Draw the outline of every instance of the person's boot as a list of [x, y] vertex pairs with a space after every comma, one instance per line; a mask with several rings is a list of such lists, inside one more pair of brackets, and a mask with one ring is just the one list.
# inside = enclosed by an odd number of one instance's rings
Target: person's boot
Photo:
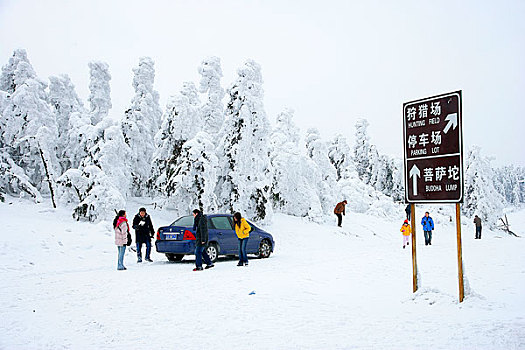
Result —
[[141, 263], [142, 261], [142, 257], [139, 256], [137, 262], [137, 263]]
[[196, 267], [192, 270], [195, 271], [201, 271], [204, 269], [201, 267]]

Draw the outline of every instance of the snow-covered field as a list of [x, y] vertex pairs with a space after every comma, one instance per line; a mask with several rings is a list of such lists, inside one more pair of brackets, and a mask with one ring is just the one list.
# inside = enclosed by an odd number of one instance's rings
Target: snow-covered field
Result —
[[[403, 249], [401, 236], [402, 208], [398, 217], [388, 220], [351, 213], [345, 217], [342, 230], [330, 225], [320, 225], [284, 215], [275, 215], [272, 225], [265, 227], [276, 239], [276, 250], [268, 260], [252, 259], [249, 267], [236, 267], [237, 260], [221, 259], [214, 269], [193, 273], [194, 261], [188, 257], [182, 263], [169, 263], [162, 254], [152, 253], [153, 263], [137, 264], [133, 252], [127, 252], [125, 260], [128, 271], [116, 271], [117, 252], [109, 222], [94, 224], [73, 221], [67, 209], [51, 209], [47, 203], [36, 205], [23, 200], [9, 198], [0, 207], [4, 217], [0, 239], [0, 349], [525, 349], [525, 238], [511, 238], [500, 231], [491, 232], [485, 227], [482, 240], [474, 240], [474, 228], [470, 220], [463, 221], [463, 253], [465, 272], [471, 291], [463, 303], [458, 303], [458, 290], [455, 225], [439, 218], [432, 246], [426, 247], [418, 224], [417, 246], [421, 285], [419, 292], [412, 294], [411, 249]], [[525, 211], [509, 214], [509, 220], [516, 233], [525, 236]], [[174, 219], [169, 213], [149, 209], [155, 227], [169, 223]], [[131, 203], [128, 209], [129, 217], [136, 212], [134, 208], [146, 203]]]

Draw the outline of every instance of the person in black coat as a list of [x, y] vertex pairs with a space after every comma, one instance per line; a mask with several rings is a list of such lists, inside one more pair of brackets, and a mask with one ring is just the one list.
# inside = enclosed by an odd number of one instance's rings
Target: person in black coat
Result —
[[206, 247], [209, 239], [207, 221], [207, 217], [198, 209], [193, 210], [194, 221], [193, 230], [195, 231], [195, 235], [196, 239], [195, 244], [195, 259], [196, 266], [192, 271], [199, 271], [203, 270], [202, 265], [203, 257], [206, 264], [206, 269], [212, 268], [214, 265], [206, 251]]
[[410, 221], [411, 221], [411, 206], [412, 205], [408, 204], [405, 209], [406, 214], [407, 216], [407, 220]]
[[142, 257], [141, 250], [142, 244], [146, 244], [146, 252], [145, 261], [153, 262], [150, 257], [151, 249], [151, 241], [150, 239], [154, 237], [154, 230], [152, 222], [150, 216], [146, 212], [146, 208], [140, 208], [139, 213], [135, 215], [132, 226], [135, 230], [136, 236], [136, 243], [137, 251], [138, 263], [142, 262]]

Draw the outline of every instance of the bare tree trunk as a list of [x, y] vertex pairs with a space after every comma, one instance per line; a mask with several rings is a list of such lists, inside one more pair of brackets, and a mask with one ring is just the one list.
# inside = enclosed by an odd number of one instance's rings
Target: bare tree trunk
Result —
[[39, 148], [40, 155], [44, 166], [45, 171], [48, 184], [51, 195], [51, 197], [53, 208], [56, 208], [56, 205], [54, 197], [54, 192], [51, 179], [47, 165], [47, 163], [43, 154], [43, 152], [41, 148]]

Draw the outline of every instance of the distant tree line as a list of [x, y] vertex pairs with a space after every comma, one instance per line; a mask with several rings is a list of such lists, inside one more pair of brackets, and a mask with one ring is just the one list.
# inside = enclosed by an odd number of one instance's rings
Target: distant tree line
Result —
[[[52, 76], [45, 80], [38, 78], [24, 50], [16, 50], [0, 73], [0, 197], [28, 195], [38, 202], [50, 197], [54, 205], [73, 206], [73, 217], [93, 221], [107, 219], [116, 208], [124, 208], [127, 197], [151, 196], [157, 205], [185, 214], [197, 207], [207, 212], [224, 211], [241, 211], [252, 220], [270, 220], [274, 211], [319, 221], [331, 212], [338, 201], [346, 198], [352, 211], [389, 215], [404, 201], [403, 164], [401, 159], [380, 154], [370, 140], [367, 119], [359, 119], [355, 126], [355, 141], [352, 147], [341, 133], [328, 142], [324, 141], [317, 129], [308, 129], [303, 140], [293, 120], [294, 112], [287, 108], [277, 115], [275, 127], [271, 127], [263, 104], [264, 90], [260, 64], [248, 59], [237, 71], [237, 75], [226, 91], [222, 86], [221, 60], [216, 57], [208, 57], [197, 67], [201, 78], [197, 85], [192, 82], [183, 83], [180, 91], [169, 98], [163, 112], [159, 104], [159, 94], [154, 89], [155, 67], [152, 58], [142, 57], [133, 71], [132, 85], [135, 92], [128, 108], [117, 119], [108, 115], [112, 107], [109, 66], [103, 62], [89, 62], [90, 85], [87, 105], [80, 99], [68, 75]], [[477, 214], [486, 220], [507, 205], [519, 205], [525, 201], [524, 183], [524, 167], [508, 166], [493, 169], [488, 158], [482, 155], [479, 147], [472, 147], [465, 160], [465, 215]]]

